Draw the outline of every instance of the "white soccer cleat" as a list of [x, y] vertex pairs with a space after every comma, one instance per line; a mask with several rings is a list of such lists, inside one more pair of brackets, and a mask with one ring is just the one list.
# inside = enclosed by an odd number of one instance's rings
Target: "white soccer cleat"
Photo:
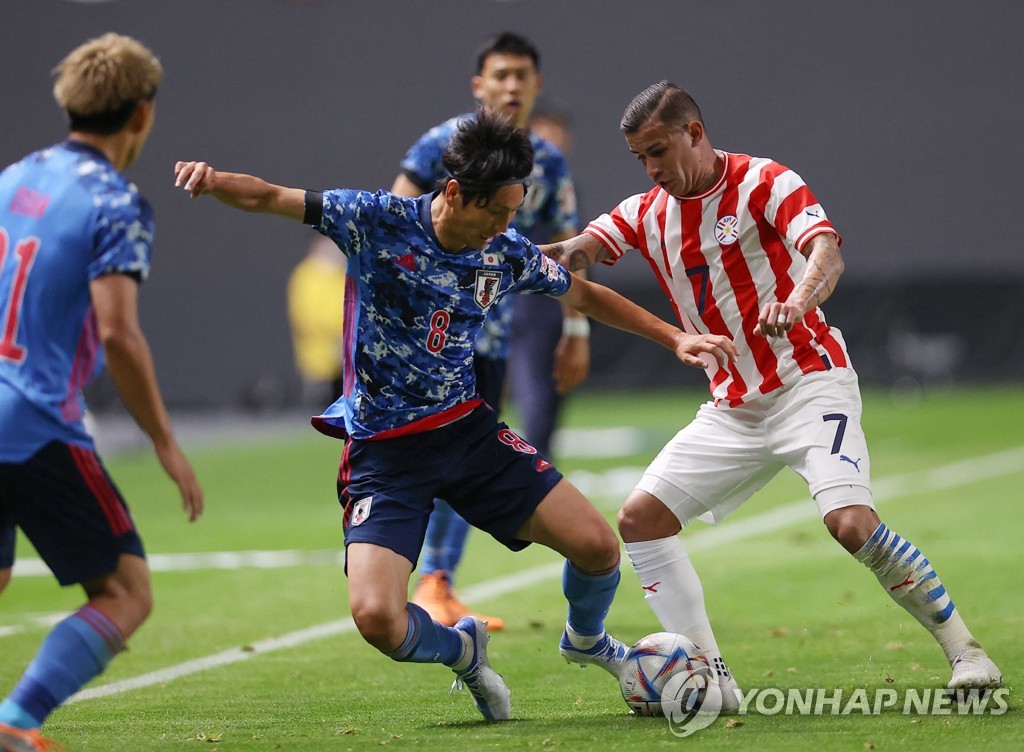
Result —
[[966, 688], [997, 688], [1003, 686], [1003, 681], [1001, 672], [996, 665], [981, 648], [969, 648], [955, 658], [952, 664], [952, 678], [946, 686], [951, 689]]
[[589, 665], [597, 665], [604, 669], [617, 678], [620, 676], [622, 665], [629, 647], [606, 633], [591, 647], [586, 649], [577, 648], [571, 644], [567, 631], [563, 633], [559, 646], [559, 652], [567, 662], [579, 663], [583, 668]]
[[484, 622], [477, 617], [468, 616], [462, 618], [455, 624], [454, 628], [469, 635], [471, 641], [473, 653], [469, 666], [461, 671], [456, 671], [456, 678], [451, 687], [451, 693], [464, 688], [469, 689], [477, 708], [489, 722], [507, 720], [511, 717], [510, 691], [499, 674], [490, 666], [486, 652], [487, 643], [489, 639]]

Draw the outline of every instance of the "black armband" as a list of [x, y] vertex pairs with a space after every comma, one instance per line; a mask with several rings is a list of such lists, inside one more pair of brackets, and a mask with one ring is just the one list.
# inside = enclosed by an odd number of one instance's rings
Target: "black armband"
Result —
[[303, 224], [319, 227], [322, 221], [323, 213], [323, 193], [319, 191], [305, 190]]

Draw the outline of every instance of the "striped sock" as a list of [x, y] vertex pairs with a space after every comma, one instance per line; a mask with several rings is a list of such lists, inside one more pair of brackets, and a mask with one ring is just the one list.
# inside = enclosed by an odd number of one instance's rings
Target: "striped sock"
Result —
[[889, 595], [920, 622], [938, 641], [950, 662], [965, 649], [978, 646], [927, 558], [911, 543], [881, 523], [868, 540], [853, 556], [871, 570]]
[[35, 658], [3, 705], [0, 720], [19, 727], [35, 727], [40, 725], [53, 710], [103, 671], [112, 658], [123, 648], [123, 639], [117, 627], [100, 611], [87, 605], [56, 625], [46, 638]]

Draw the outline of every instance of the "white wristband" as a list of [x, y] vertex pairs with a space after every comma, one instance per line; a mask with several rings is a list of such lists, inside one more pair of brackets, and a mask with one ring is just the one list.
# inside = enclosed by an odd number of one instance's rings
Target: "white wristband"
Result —
[[590, 333], [590, 324], [586, 317], [564, 317], [563, 324], [562, 335], [568, 337], [588, 337]]

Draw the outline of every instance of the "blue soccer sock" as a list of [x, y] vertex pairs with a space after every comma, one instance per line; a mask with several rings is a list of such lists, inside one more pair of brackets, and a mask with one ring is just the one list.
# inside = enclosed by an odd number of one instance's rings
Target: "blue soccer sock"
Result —
[[445, 564], [445, 569], [448, 573], [449, 584], [454, 587], [455, 573], [463, 554], [470, 528], [469, 523], [459, 514], [451, 509], [451, 515], [447, 522], [447, 530], [443, 542], [443, 553]]
[[611, 571], [597, 574], [590, 574], [580, 571], [567, 560], [564, 565], [562, 582], [563, 592], [568, 602], [568, 625], [577, 636], [600, 636], [604, 631], [604, 620], [611, 606], [620, 577], [618, 563]]
[[440, 663], [449, 666], [455, 665], [463, 655], [464, 644], [459, 631], [434, 621], [424, 609], [412, 603], [406, 605], [408, 617], [408, 630], [405, 640], [397, 649], [386, 654], [396, 662]]
[[448, 559], [445, 540], [450, 526], [450, 520], [457, 515], [447, 502], [440, 499], [435, 499], [434, 508], [429, 517], [419, 569], [421, 575], [442, 571], [450, 578], [451, 572], [448, 568]]
[[52, 711], [104, 670], [112, 658], [123, 649], [123, 639], [119, 630], [101, 611], [87, 605], [56, 625], [46, 638], [36, 656], [9, 697], [0, 706], [0, 721], [21, 728], [39, 727]]
[[937, 640], [951, 662], [966, 649], [977, 645], [929, 561], [914, 545], [880, 523], [866, 543], [854, 554], [855, 558], [871, 570], [889, 595], [920, 622]]

